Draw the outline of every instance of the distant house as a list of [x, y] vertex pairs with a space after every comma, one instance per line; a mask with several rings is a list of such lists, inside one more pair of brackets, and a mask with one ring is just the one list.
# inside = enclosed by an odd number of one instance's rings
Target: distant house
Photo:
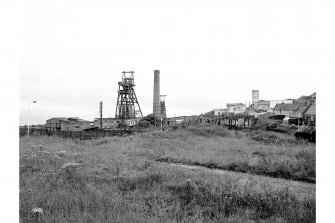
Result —
[[293, 113], [290, 117], [300, 118], [303, 117], [303, 112], [308, 108], [308, 104], [307, 106], [304, 102], [304, 104], [299, 104], [293, 112]]
[[227, 113], [233, 113], [235, 114], [242, 113], [246, 112], [246, 105], [242, 103], [228, 103], [226, 104], [227, 106]]
[[298, 118], [302, 118], [306, 110], [307, 109], [308, 109], [310, 105], [307, 105], [307, 101], [306, 103], [302, 103], [284, 104], [277, 104], [274, 109], [274, 115], [284, 115], [287, 117]]
[[295, 100], [295, 102], [299, 103], [314, 104], [316, 103], [316, 93], [314, 93], [308, 96], [302, 96]]
[[291, 104], [293, 103], [293, 99], [286, 99], [284, 100], [270, 100], [270, 109], [272, 109], [278, 104], [283, 104], [281, 103], [286, 104]]
[[316, 122], [316, 104], [310, 104], [305, 110], [302, 115], [304, 119], [304, 120], [307, 124], [308, 125], [315, 126]]
[[214, 112], [214, 116], [220, 116], [227, 113], [227, 109], [214, 109], [213, 112]]
[[291, 104], [287, 104], [281, 103], [283, 104], [276, 104], [276, 105], [273, 110], [274, 115], [285, 115], [287, 117], [294, 117], [294, 112], [299, 106], [299, 104], [297, 103]]
[[260, 100], [252, 105], [255, 107], [253, 108], [257, 110], [262, 110], [266, 111], [270, 110], [270, 101]]

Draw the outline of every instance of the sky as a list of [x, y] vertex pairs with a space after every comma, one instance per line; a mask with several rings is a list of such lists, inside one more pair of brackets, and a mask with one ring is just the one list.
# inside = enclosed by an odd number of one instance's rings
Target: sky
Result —
[[21, 0], [19, 6], [19, 121], [20, 125], [27, 124], [29, 115], [30, 124], [44, 124], [47, 119], [54, 117], [79, 117], [91, 121], [99, 116], [99, 101], [103, 101], [103, 117], [114, 117], [117, 97], [118, 83], [121, 79], [121, 71], [128, 70], [135, 70], [135, 91], [144, 115], [152, 113], [154, 69], [160, 70], [161, 93], [166, 95], [167, 116], [193, 115], [207, 112], [216, 108], [225, 108], [227, 103], [250, 103], [252, 89], [259, 89], [260, 99], [270, 100], [292, 98], [296, 98], [316, 92], [316, 80], [322, 73], [322, 64], [333, 61], [328, 55], [334, 53], [334, 42], [330, 39], [334, 32], [335, 17], [331, 10], [316, 1], [252, 1], [248, 0], [232, 1], [157, 1], [63, 0], [52, 1], [46, 0], [37, 0], [25, 1]]

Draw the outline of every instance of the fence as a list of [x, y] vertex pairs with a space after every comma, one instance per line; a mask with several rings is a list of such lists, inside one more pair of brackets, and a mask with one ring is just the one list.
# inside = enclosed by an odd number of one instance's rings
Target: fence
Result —
[[[153, 128], [143, 129], [122, 129], [108, 130], [104, 130], [82, 131], [52, 131], [45, 129], [36, 129], [32, 128], [29, 132], [32, 136], [35, 135], [40, 135], [57, 136], [65, 138], [77, 138], [82, 140], [87, 139], [116, 136], [124, 136], [134, 134], [142, 134], [146, 132], [150, 132], [157, 131], [161, 130], [161, 126], [157, 126]], [[178, 127], [183, 126], [195, 125], [201, 123], [206, 123], [214, 125], [228, 126], [228, 129], [235, 129], [246, 128], [250, 127], [250, 122], [253, 117], [248, 115], [231, 115], [233, 116], [217, 117], [200, 117], [187, 119], [186, 117], [182, 122], [168, 121], [162, 126], [162, 130], [168, 131]], [[27, 128], [21, 129], [19, 131], [20, 136], [23, 136], [27, 134]], [[238, 120], [243, 118], [243, 125], [238, 125]]]
[[[43, 135], [52, 136], [56, 136], [64, 138], [81, 139], [79, 140], [93, 139], [105, 137], [120, 136], [126, 136], [134, 134], [142, 134], [146, 132], [151, 132], [156, 130], [152, 130], [154, 129], [143, 131], [145, 130], [131, 130], [127, 129], [109, 130], [99, 130], [86, 132], [84, 131], [52, 131], [44, 129], [30, 129], [29, 134], [32, 136]], [[27, 134], [27, 130], [20, 130], [20, 136], [23, 136]]]

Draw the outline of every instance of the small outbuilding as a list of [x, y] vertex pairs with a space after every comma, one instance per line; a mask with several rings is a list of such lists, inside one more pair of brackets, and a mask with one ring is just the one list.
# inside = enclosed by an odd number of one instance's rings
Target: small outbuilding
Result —
[[304, 119], [304, 122], [308, 124], [307, 125], [311, 126], [315, 126], [316, 124], [316, 104], [310, 104], [307, 108], [303, 113], [302, 115]]

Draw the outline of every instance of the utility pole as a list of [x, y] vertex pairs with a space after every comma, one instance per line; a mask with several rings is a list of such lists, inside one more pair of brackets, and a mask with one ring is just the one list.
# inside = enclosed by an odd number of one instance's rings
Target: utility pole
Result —
[[28, 129], [27, 134], [27, 138], [29, 138], [29, 134], [30, 128], [29, 130], [30, 120], [30, 104], [38, 102], [34, 100], [35, 101], [29, 102], [28, 107], [28, 127], [27, 131]]
[[99, 108], [100, 116], [100, 129], [102, 129], [102, 116], [103, 112], [102, 108], [103, 110], [102, 105], [102, 101], [100, 101], [99, 106], [100, 110]]
[[161, 116], [161, 131], [163, 131], [162, 128], [162, 122], [163, 118]]

